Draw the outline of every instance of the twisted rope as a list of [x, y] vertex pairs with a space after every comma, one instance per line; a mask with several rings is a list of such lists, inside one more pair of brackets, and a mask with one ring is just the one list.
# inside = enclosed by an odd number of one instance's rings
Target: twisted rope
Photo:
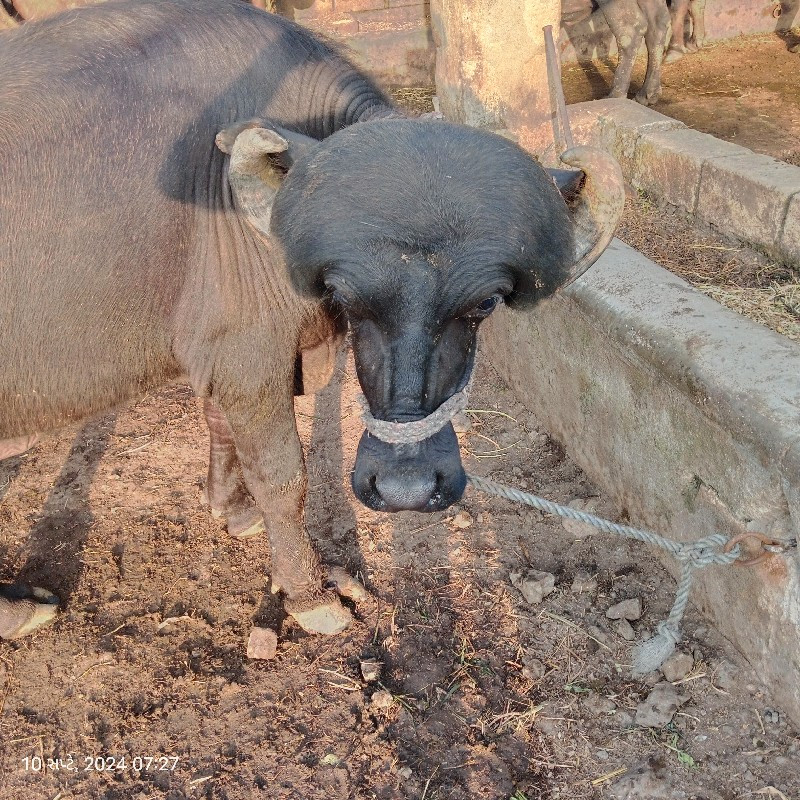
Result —
[[362, 393], [357, 399], [362, 409], [362, 419], [368, 432], [380, 440], [393, 445], [417, 443], [429, 438], [439, 431], [457, 414], [462, 412], [466, 409], [474, 375], [474, 368], [468, 382], [462, 390], [453, 395], [433, 412], [421, 420], [406, 422], [391, 422], [377, 419], [372, 415], [368, 402]]
[[654, 545], [672, 554], [679, 562], [681, 569], [675, 600], [668, 617], [657, 625], [655, 635], [634, 650], [633, 674], [639, 676], [657, 670], [672, 653], [681, 638], [680, 625], [687, 606], [694, 571], [713, 564], [732, 564], [739, 556], [741, 551], [738, 545], [727, 553], [721, 552], [729, 537], [717, 533], [692, 542], [681, 543], [644, 530], [614, 523], [591, 514], [551, 502], [522, 491], [473, 475], [467, 475], [468, 480], [475, 488], [487, 493], [525, 504], [547, 513], [586, 523], [606, 532]]

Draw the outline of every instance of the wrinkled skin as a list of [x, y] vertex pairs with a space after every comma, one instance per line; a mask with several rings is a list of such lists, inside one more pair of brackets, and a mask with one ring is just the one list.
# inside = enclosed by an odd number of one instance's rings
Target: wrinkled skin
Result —
[[[609, 97], [627, 97], [633, 66], [643, 40], [647, 51], [647, 70], [643, 84], [635, 99], [646, 106], [657, 101], [661, 93], [661, 68], [664, 61], [675, 61], [681, 54], [700, 48], [705, 35], [703, 19], [705, 0], [672, 0], [669, 9], [667, 0], [565, 0], [563, 7], [564, 26], [568, 30], [599, 8], [615, 38], [619, 59]], [[685, 24], [687, 17], [692, 21], [692, 32], [687, 41]], [[672, 30], [668, 58], [664, 54], [671, 26]]]
[[[531, 307], [585, 270], [610, 239], [625, 198], [619, 168], [602, 155], [598, 182], [587, 173], [585, 196], [570, 209], [539, 164], [514, 144], [483, 131], [404, 118], [363, 74], [302, 28], [235, 0], [125, 0], [75, 10], [23, 26], [0, 38], [0, 141], [7, 156], [0, 164], [0, 339], [5, 343], [0, 378], [0, 439], [10, 449], [24, 447], [30, 434], [67, 425], [183, 375], [203, 400], [211, 441], [207, 501], [235, 534], [267, 532], [272, 558], [272, 589], [283, 591], [287, 610], [305, 630], [334, 634], [349, 623], [349, 613], [323, 584], [324, 571], [302, 521], [307, 479], [294, 417], [293, 392], [317, 390], [327, 380], [347, 323], [351, 326], [359, 380], [375, 417], [394, 422], [422, 418], [466, 383], [474, 358], [476, 329], [500, 299]], [[367, 504], [384, 510], [444, 508], [462, 495], [465, 477], [450, 426], [416, 447], [365, 442], [353, 471], [355, 494]], [[0, 637], [28, 633], [31, 616], [16, 595], [0, 592]], [[592, 211], [606, 194], [615, 198], [600, 227]], [[597, 159], [578, 148], [572, 165]]]

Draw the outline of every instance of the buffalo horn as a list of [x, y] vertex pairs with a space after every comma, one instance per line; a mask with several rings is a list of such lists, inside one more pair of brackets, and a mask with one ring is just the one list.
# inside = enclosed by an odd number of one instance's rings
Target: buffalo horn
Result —
[[564, 180], [563, 170], [554, 170], [554, 177], [568, 206], [574, 230], [575, 247], [574, 262], [565, 286], [570, 284], [584, 273], [604, 251], [612, 239], [623, 212], [625, 197], [624, 180], [618, 163], [608, 152], [589, 146], [578, 146], [565, 151], [561, 157], [562, 162], [581, 171], [585, 176], [582, 187], [576, 192], [575, 181]]

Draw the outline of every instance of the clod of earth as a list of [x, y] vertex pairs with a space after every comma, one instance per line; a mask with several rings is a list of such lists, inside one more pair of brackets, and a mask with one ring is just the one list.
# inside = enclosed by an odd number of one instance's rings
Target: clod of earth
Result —
[[521, 593], [523, 597], [529, 604], [534, 605], [541, 603], [544, 598], [554, 590], [555, 582], [555, 577], [553, 574], [536, 570], [529, 570], [525, 573], [521, 573], [513, 572], [509, 574], [509, 579], [512, 585]]
[[467, 511], [460, 511], [452, 518], [452, 524], [455, 528], [462, 529], [467, 529], [472, 525], [474, 521], [472, 516]]
[[628, 620], [623, 618], [616, 621], [613, 627], [614, 632], [626, 641], [634, 641], [636, 637], [636, 634], [633, 628], [630, 624]]
[[247, 656], [252, 659], [265, 660], [273, 659], [277, 651], [277, 634], [272, 630], [268, 628], [254, 627], [249, 636], [247, 647]]
[[643, 727], [662, 728], [669, 724], [678, 708], [689, 700], [689, 695], [681, 691], [671, 683], [663, 681], [655, 686], [645, 700], [640, 703], [636, 710], [635, 723]]
[[690, 673], [694, 665], [694, 660], [693, 656], [682, 651], [678, 651], [668, 658], [662, 666], [661, 670], [666, 680], [670, 682], [674, 682], [682, 679]]
[[606, 612], [606, 617], [613, 620], [618, 620], [623, 619], [633, 621], [640, 619], [642, 614], [642, 604], [640, 598], [630, 598], [617, 603], [608, 608]]

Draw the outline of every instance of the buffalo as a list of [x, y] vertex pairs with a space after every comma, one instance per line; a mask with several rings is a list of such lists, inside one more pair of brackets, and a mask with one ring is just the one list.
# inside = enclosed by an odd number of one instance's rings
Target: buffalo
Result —
[[[636, 101], [646, 105], [654, 104], [661, 96], [661, 71], [663, 63], [677, 60], [685, 53], [697, 50], [701, 45], [705, 34], [704, 21], [705, 0], [658, 0], [563, 0], [562, 15], [564, 28], [568, 33], [579, 26], [595, 11], [600, 10], [616, 41], [619, 57], [609, 97], [626, 97], [629, 90], [633, 66], [643, 40], [647, 50], [647, 68], [643, 85], [635, 96]], [[687, 31], [687, 19], [692, 25]]]
[[[7, 456], [32, 444], [32, 436], [98, 413], [162, 384], [183, 377], [203, 400], [211, 441], [206, 501], [234, 533], [265, 527], [271, 550], [272, 587], [283, 592], [286, 611], [308, 632], [336, 633], [350, 623], [349, 611], [324, 583], [325, 572], [302, 520], [307, 481], [294, 415], [293, 394], [324, 384], [348, 325], [361, 385], [373, 419], [400, 427], [429, 418], [470, 381], [479, 324], [501, 303], [528, 309], [580, 275], [599, 256], [612, 237], [625, 198], [619, 168], [605, 152], [578, 146], [562, 157], [573, 173], [547, 172], [524, 149], [490, 132], [406, 116], [333, 46], [291, 22], [236, 0], [112, 0], [28, 23], [0, 37], [0, 141], [5, 155], [0, 164], [0, 342], [0, 453]], [[420, 440], [392, 443], [365, 433], [351, 478], [356, 497], [374, 509], [436, 511], [459, 499], [466, 483], [452, 424], [444, 421]], [[0, 635], [9, 638], [28, 633], [51, 618], [55, 607], [34, 591], [23, 597], [7, 588], [0, 601]]]

